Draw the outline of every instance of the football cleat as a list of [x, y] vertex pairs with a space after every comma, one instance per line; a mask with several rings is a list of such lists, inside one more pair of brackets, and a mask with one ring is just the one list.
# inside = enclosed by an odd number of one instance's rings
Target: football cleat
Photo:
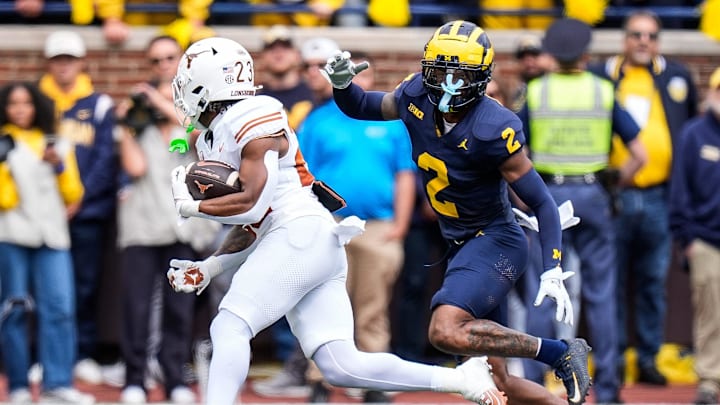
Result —
[[503, 392], [498, 389], [493, 380], [490, 366], [487, 361], [487, 356], [473, 357], [456, 368], [464, 373], [465, 381], [465, 386], [461, 393], [465, 399], [483, 405], [505, 405], [507, 402]]
[[571, 405], [578, 405], [584, 403], [592, 382], [588, 370], [588, 354], [592, 349], [583, 338], [576, 338], [574, 339], [562, 340], [568, 344], [568, 349], [562, 356], [553, 366], [556, 375], [563, 383], [566, 389], [568, 402]]

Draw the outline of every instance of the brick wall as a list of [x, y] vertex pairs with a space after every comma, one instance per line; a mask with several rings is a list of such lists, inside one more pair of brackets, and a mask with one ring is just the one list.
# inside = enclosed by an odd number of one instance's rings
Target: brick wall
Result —
[[[143, 80], [147, 76], [144, 71], [147, 67], [141, 51], [135, 50], [111, 50], [107, 51], [90, 51], [87, 60], [87, 71], [91, 76], [98, 91], [106, 92], [116, 99], [126, 96], [133, 84]], [[0, 83], [18, 80], [36, 80], [43, 74], [44, 60], [40, 50], [16, 51], [0, 51]], [[421, 53], [415, 52], [397, 53], [373, 52], [377, 76], [378, 89], [390, 90], [409, 73], [418, 69]], [[709, 76], [716, 67], [720, 66], [720, 55], [705, 56], [693, 55], [671, 55], [687, 64], [703, 94]], [[516, 66], [512, 56], [507, 54], [497, 54], [495, 76], [512, 87], [516, 82]], [[259, 81], [261, 84], [262, 66], [258, 64]], [[608, 55], [595, 54], [594, 58], [601, 58]]]

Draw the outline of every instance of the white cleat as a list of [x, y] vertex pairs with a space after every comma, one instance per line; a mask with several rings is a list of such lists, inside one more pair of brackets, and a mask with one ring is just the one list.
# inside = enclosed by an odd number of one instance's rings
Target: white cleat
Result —
[[463, 397], [473, 402], [483, 405], [505, 405], [507, 402], [503, 392], [498, 389], [493, 380], [490, 366], [487, 361], [487, 355], [480, 357], [473, 357], [456, 368], [462, 371], [465, 377], [465, 387], [462, 392]]

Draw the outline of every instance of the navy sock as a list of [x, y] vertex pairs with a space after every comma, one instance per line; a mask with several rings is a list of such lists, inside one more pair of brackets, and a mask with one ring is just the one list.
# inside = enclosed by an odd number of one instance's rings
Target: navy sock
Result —
[[551, 339], [547, 339], [541, 338], [541, 343], [539, 352], [537, 356], [536, 355], [536, 360], [540, 361], [551, 366], [555, 364], [568, 349], [568, 345], [564, 342], [560, 340]]

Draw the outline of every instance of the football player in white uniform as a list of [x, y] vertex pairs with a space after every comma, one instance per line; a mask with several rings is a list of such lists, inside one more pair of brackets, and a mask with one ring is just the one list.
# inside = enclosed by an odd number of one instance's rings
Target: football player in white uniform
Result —
[[180, 217], [203, 217], [235, 226], [217, 253], [202, 262], [172, 259], [168, 277], [176, 291], [200, 293], [214, 276], [225, 270], [237, 269], [229, 289], [210, 328], [213, 350], [205, 403], [215, 405], [233, 404], [247, 375], [250, 359], [250, 339], [282, 317], [286, 317], [306, 356], [314, 360], [329, 383], [337, 386], [396, 391], [414, 391], [427, 390], [459, 393], [469, 400], [484, 404], [501, 404], [506, 401], [494, 384], [485, 357], [474, 358], [454, 369], [408, 362], [388, 353], [367, 353], [358, 351], [354, 343], [352, 310], [345, 286], [347, 267], [344, 244], [361, 231], [364, 223], [354, 216], [338, 224], [313, 190], [313, 177], [307, 169], [294, 132], [289, 125], [282, 104], [273, 98], [255, 94], [253, 60], [245, 48], [230, 39], [210, 38], [192, 44], [181, 59], [174, 83], [174, 98], [182, 123], [204, 130], [197, 140], [199, 159], [224, 161], [238, 170], [243, 191], [216, 198], [199, 201], [193, 200], [184, 181], [185, 167], [173, 170], [173, 196]]

